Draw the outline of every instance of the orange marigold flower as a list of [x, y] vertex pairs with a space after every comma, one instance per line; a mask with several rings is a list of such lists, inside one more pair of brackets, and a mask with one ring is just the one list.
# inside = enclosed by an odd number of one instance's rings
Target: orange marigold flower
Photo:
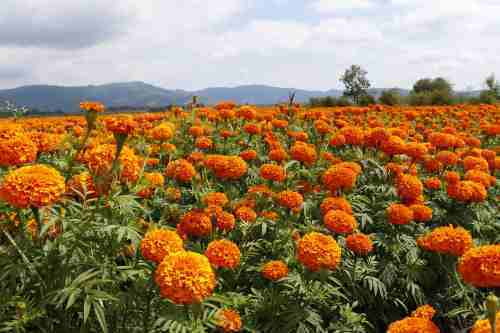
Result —
[[341, 210], [331, 210], [326, 213], [323, 219], [326, 226], [330, 231], [337, 233], [345, 234], [349, 234], [354, 232], [358, 226], [356, 220], [352, 215]]
[[486, 172], [489, 172], [489, 165], [487, 160], [481, 157], [479, 157], [467, 156], [463, 161], [463, 165], [465, 170], [468, 171], [474, 169]]
[[209, 155], [205, 158], [204, 165], [215, 173], [216, 177], [223, 179], [235, 180], [240, 178], [247, 173], [248, 167], [245, 161], [241, 157], [237, 156], [213, 155]]
[[341, 210], [349, 214], [352, 214], [352, 207], [348, 200], [342, 197], [328, 197], [323, 200], [323, 201], [320, 206], [321, 213], [324, 215], [329, 211], [332, 210]]
[[411, 143], [406, 144], [404, 153], [408, 156], [415, 160], [419, 160], [423, 159], [426, 154], [428, 153], [428, 149], [426, 144], [419, 143], [413, 142], [409, 142]]
[[426, 318], [412, 317], [407, 317], [403, 319], [392, 323], [391, 323], [387, 329], [387, 333], [440, 333], [440, 329], [434, 324], [432, 320]]
[[181, 217], [180, 221], [177, 225], [177, 230], [180, 235], [185, 235], [199, 237], [208, 236], [212, 231], [212, 224], [209, 216], [205, 213], [193, 210], [186, 213]]
[[241, 152], [239, 155], [242, 159], [246, 161], [250, 161], [256, 159], [258, 155], [256, 151], [252, 149], [248, 150], [246, 150]]
[[450, 151], [441, 151], [435, 156], [436, 160], [446, 166], [449, 166], [457, 164], [459, 160], [459, 156], [455, 153]]
[[103, 104], [99, 102], [86, 101], [80, 103], [80, 107], [81, 109], [89, 112], [93, 111], [99, 113], [104, 112], [105, 110], [104, 104]]
[[459, 181], [459, 182], [448, 185], [447, 189], [447, 193], [449, 197], [455, 200], [466, 203], [471, 202], [481, 202], [485, 200], [487, 196], [487, 192], [485, 187], [482, 184], [471, 181]]
[[253, 135], [259, 134], [261, 133], [261, 129], [260, 126], [254, 123], [248, 123], [243, 126], [243, 130], [247, 133]]
[[496, 183], [496, 178], [485, 172], [477, 169], [472, 169], [468, 171], [467, 171], [464, 177], [465, 180], [472, 181], [481, 184], [486, 188], [488, 188]]
[[188, 129], [188, 133], [192, 136], [195, 137], [199, 137], [205, 134], [205, 129], [201, 126], [192, 126]]
[[31, 163], [35, 161], [37, 157], [38, 149], [37, 145], [27, 136], [22, 134], [18, 134], [8, 139], [0, 139], [0, 166], [6, 167], [19, 165], [27, 163]]
[[406, 144], [404, 140], [397, 136], [393, 135], [391, 135], [387, 140], [382, 142], [380, 149], [389, 156], [402, 154], [404, 153], [406, 148]]
[[96, 195], [97, 191], [92, 177], [89, 172], [86, 171], [79, 174], [73, 176], [68, 182], [66, 186], [68, 194], [85, 195], [92, 197]]
[[317, 158], [317, 153], [315, 147], [306, 143], [301, 141], [297, 141], [290, 149], [290, 154], [293, 159], [302, 162], [307, 165], [311, 165], [315, 162]]
[[235, 227], [235, 218], [233, 214], [226, 212], [223, 211], [221, 212], [216, 213], [216, 219], [215, 223], [217, 228], [224, 231], [230, 231], [234, 229]]
[[222, 309], [217, 314], [217, 325], [224, 333], [239, 332], [242, 328], [242, 321], [240, 316], [237, 311], [230, 309]]
[[240, 260], [241, 254], [239, 249], [237, 245], [231, 241], [222, 239], [224, 240], [217, 240], [210, 242], [205, 252], [205, 255], [213, 266], [220, 268], [234, 269], [240, 264]]
[[451, 171], [447, 171], [444, 175], [444, 177], [445, 181], [449, 184], [453, 184], [459, 182], [460, 180], [460, 176], [457, 172]]
[[442, 163], [433, 157], [426, 157], [423, 164], [425, 170], [430, 173], [434, 173], [440, 171], [443, 167]]
[[140, 249], [142, 256], [146, 259], [154, 262], [158, 264], [166, 257], [172, 254], [180, 251], [184, 251], [183, 241], [177, 232], [163, 229], [155, 229], [146, 233], [143, 239], [141, 240]]
[[368, 254], [373, 251], [373, 242], [369, 236], [362, 233], [355, 233], [346, 237], [346, 247], [353, 252], [358, 255], [363, 256]]
[[387, 214], [389, 222], [390, 223], [396, 225], [402, 225], [409, 224], [413, 219], [413, 211], [408, 207], [404, 205], [400, 204], [391, 204], [387, 209]]
[[204, 256], [198, 253], [181, 251], [172, 254], [164, 258], [164, 259], [157, 268], [155, 272], [155, 282], [159, 287], [162, 298], [167, 298], [177, 304], [189, 304], [200, 303], [206, 298], [211, 296], [216, 285], [216, 278], [208, 259]]
[[[470, 333], [492, 333], [492, 327], [491, 326], [489, 319], [480, 319], [482, 320], [477, 320], [471, 330]], [[500, 325], [498, 325], [500, 322], [500, 310], [496, 315], [496, 319], [497, 325], [496, 332], [493, 332], [494, 333], [500, 333]], [[500, 125], [499, 128], [500, 130]]]
[[272, 196], [273, 192], [268, 186], [263, 184], [258, 184], [260, 185], [255, 185], [248, 188], [248, 193], [251, 194], [259, 194], [265, 197], [269, 197]]
[[437, 190], [441, 188], [441, 182], [439, 178], [435, 177], [433, 177], [426, 179], [424, 182], [424, 186], [428, 189], [433, 190]]
[[423, 185], [419, 178], [415, 176], [411, 175], [407, 175], [403, 174], [398, 177], [396, 182], [397, 192], [399, 197], [404, 200], [412, 200], [417, 198], [422, 195], [423, 191]]
[[149, 136], [154, 140], [161, 141], [167, 141], [173, 138], [174, 134], [175, 127], [172, 123], [166, 122], [158, 125], [150, 130]]
[[283, 261], [279, 260], [274, 260], [268, 262], [264, 264], [261, 270], [261, 275], [266, 279], [272, 281], [276, 281], [281, 279], [287, 276], [289, 272], [288, 266]]
[[318, 271], [323, 269], [330, 270], [335, 270], [341, 261], [341, 249], [335, 240], [330, 236], [315, 232], [311, 232], [302, 237], [297, 243], [297, 259], [307, 268], [312, 271]]
[[279, 205], [291, 209], [299, 208], [302, 206], [303, 202], [303, 198], [301, 194], [297, 192], [291, 191], [286, 190], [279, 193], [278, 193], [276, 198]]
[[[112, 164], [116, 154], [116, 145], [110, 144], [100, 144], [86, 151], [83, 157], [83, 161], [85, 162], [92, 173], [96, 175], [105, 175], [111, 171]], [[119, 159], [121, 170], [121, 178], [126, 181], [133, 182], [139, 178], [141, 167], [140, 159], [131, 148], [125, 146], [122, 150]]]
[[138, 125], [136, 121], [132, 117], [127, 115], [128, 116], [118, 116], [110, 118], [106, 118], [104, 121], [106, 129], [111, 132], [115, 134], [131, 134]]
[[500, 244], [489, 245], [472, 248], [465, 252], [460, 259], [457, 269], [464, 281], [476, 287], [483, 288], [496, 288], [500, 287]]
[[411, 313], [411, 317], [424, 318], [428, 319], [432, 319], [436, 313], [436, 310], [430, 305], [426, 304], [417, 308], [416, 310]]
[[445, 149], [452, 148], [456, 146], [457, 140], [456, 136], [452, 135], [453, 134], [441, 133], [436, 132], [430, 134], [428, 140], [432, 145], [438, 148]]
[[37, 164], [22, 167], [9, 172], [4, 178], [0, 186], [0, 199], [7, 202], [11, 205], [18, 208], [41, 207], [51, 205], [58, 201], [64, 193], [66, 188], [65, 184], [65, 180], [57, 170], [45, 165]]
[[279, 219], [279, 215], [276, 212], [272, 211], [263, 211], [258, 215], [261, 217], [265, 219], [273, 221], [277, 221]]
[[340, 189], [352, 189], [356, 183], [357, 177], [357, 173], [351, 168], [349, 168], [340, 163], [330, 167], [330, 168], [326, 170], [322, 176], [322, 180], [323, 184], [327, 187], [327, 189], [333, 192]]
[[260, 175], [263, 179], [268, 180], [279, 182], [285, 181], [286, 175], [284, 168], [281, 166], [273, 164], [265, 164], [260, 167]]
[[147, 185], [145, 188], [138, 192], [139, 197], [148, 198], [153, 194], [154, 189], [163, 186], [164, 182], [164, 178], [162, 174], [158, 172], [147, 172], [143, 174], [146, 181]]
[[237, 218], [249, 223], [255, 221], [257, 217], [257, 215], [255, 211], [251, 208], [246, 206], [242, 206], [235, 210], [235, 215]]
[[192, 164], [188, 161], [184, 159], [176, 160], [169, 162], [166, 168], [165, 173], [167, 177], [172, 178], [181, 182], [190, 182], [195, 175], [196, 177], [196, 170]]
[[229, 201], [225, 193], [221, 192], [211, 192], [203, 196], [202, 201], [205, 205], [210, 206], [218, 206], [222, 207], [226, 205]]
[[337, 134], [330, 138], [329, 145], [333, 147], [337, 147], [342, 146], [346, 144], [346, 139], [344, 135], [340, 134]]
[[269, 151], [268, 155], [269, 159], [278, 162], [280, 162], [288, 159], [288, 155], [286, 151], [285, 150], [281, 148], [276, 148], [278, 149], [273, 149]]
[[428, 251], [430, 251], [458, 256], [462, 255], [473, 246], [471, 234], [463, 228], [459, 227], [456, 228], [450, 225], [451, 226], [438, 227], [434, 229], [429, 233], [417, 239], [417, 244], [422, 248]]
[[362, 128], [351, 126], [347, 126], [340, 129], [340, 134], [344, 136], [346, 144], [355, 145], [362, 145], [364, 141], [364, 132]]
[[208, 149], [212, 148], [213, 144], [213, 142], [210, 138], [205, 136], [201, 136], [196, 139], [195, 144], [196, 148], [201, 149]]
[[409, 207], [413, 212], [414, 220], [417, 222], [427, 222], [431, 220], [433, 212], [432, 208], [429, 207], [422, 204], [413, 204]]

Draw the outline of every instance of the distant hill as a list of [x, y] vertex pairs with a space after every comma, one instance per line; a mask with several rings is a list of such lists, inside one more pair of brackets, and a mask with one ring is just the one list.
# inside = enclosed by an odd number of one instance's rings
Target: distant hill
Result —
[[[102, 102], [108, 107], [160, 107], [173, 104], [180, 105], [188, 103], [193, 95], [199, 96], [200, 103], [213, 104], [222, 100], [231, 100], [241, 104], [273, 104], [287, 101], [290, 92], [296, 92], [296, 102], [306, 102], [312, 97], [320, 97], [329, 96], [338, 97], [342, 95], [342, 91], [338, 90], [316, 91], [291, 88], [282, 88], [263, 85], [246, 85], [234, 87], [218, 87], [208, 88], [196, 91], [174, 90], [165, 89], [142, 82], [127, 82], [101, 85], [78, 86], [72, 87], [41, 85], [24, 86], [12, 89], [0, 90], [0, 101], [8, 100], [18, 105], [41, 111], [52, 111], [77, 112], [79, 102], [85, 100], [97, 100]], [[369, 93], [378, 97], [384, 89], [370, 89]], [[410, 91], [399, 89], [401, 95], [407, 95]]]

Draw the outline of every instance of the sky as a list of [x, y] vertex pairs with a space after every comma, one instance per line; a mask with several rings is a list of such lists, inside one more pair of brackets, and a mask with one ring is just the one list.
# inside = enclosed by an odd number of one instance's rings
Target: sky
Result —
[[359, 64], [366, 70], [373, 87], [393, 87], [410, 88], [418, 78], [442, 76], [451, 81], [457, 90], [482, 89], [484, 80], [491, 72], [500, 75], [500, 0], [163, 0], [3, 0], [0, 9], [0, 89], [32, 84], [81, 85], [131, 81], [144, 81], [164, 88], [193, 90], [217, 86], [234, 86], [246, 84], [263, 84], [283, 87], [322, 90], [341, 88], [340, 77], [345, 69], [352, 64]]

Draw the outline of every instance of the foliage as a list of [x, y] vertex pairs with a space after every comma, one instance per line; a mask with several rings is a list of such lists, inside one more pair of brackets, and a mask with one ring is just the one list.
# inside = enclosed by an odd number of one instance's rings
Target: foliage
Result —
[[367, 90], [370, 86], [370, 83], [366, 76], [367, 72], [358, 65], [353, 65], [345, 71], [340, 80], [345, 86], [344, 96], [352, 98], [355, 104], [359, 104], [362, 97], [367, 95]]

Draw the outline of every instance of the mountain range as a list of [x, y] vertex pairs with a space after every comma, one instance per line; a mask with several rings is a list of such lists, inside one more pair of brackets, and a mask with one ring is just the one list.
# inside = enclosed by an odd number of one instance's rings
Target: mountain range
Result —
[[[334, 89], [323, 91], [319, 91], [277, 87], [262, 85], [245, 85], [234, 87], [213, 87], [195, 91], [177, 90], [169, 90], [142, 82], [125, 82], [100, 85], [76, 86], [71, 87], [47, 85], [36, 85], [24, 86], [12, 89], [0, 90], [0, 101], [9, 101], [19, 106], [23, 106], [45, 112], [57, 111], [70, 113], [79, 111], [79, 102], [86, 100], [95, 100], [104, 103], [107, 107], [156, 108], [174, 104], [183, 105], [191, 101], [192, 96], [198, 96], [199, 102], [210, 105], [222, 100], [231, 100], [239, 104], [269, 105], [287, 101], [290, 93], [295, 92], [295, 102], [306, 102], [312, 97], [320, 97], [329, 96], [338, 97], [342, 95], [342, 91]], [[377, 97], [385, 89], [370, 89], [369, 93]], [[400, 94], [407, 95], [409, 90], [399, 89]]]

